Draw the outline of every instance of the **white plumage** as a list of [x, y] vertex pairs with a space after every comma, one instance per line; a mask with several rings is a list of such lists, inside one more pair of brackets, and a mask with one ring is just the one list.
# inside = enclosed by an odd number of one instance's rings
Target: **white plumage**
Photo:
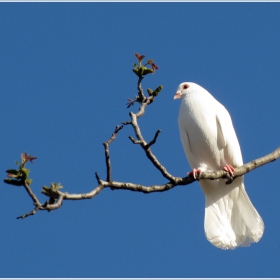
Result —
[[[190, 165], [193, 170], [192, 174], [196, 175], [197, 172], [222, 170], [223, 169], [230, 171], [231, 166], [236, 167], [243, 165], [243, 162], [239, 143], [233, 127], [230, 115], [223, 105], [218, 102], [210, 93], [200, 86], [194, 83], [186, 82], [179, 85], [177, 92], [173, 99], [182, 99], [178, 120], [181, 139], [183, 147]], [[248, 246], [253, 242], [258, 242], [262, 236], [264, 231], [264, 224], [259, 214], [252, 204], [245, 190], [243, 175], [237, 178], [230, 184], [226, 186], [224, 179], [214, 180], [198, 180], [206, 197], [204, 229], [207, 239], [215, 246], [224, 249], [234, 249], [239, 246]]]

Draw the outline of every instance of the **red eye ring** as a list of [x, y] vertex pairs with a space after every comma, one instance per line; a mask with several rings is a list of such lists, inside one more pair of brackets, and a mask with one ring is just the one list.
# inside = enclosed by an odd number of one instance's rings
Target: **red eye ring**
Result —
[[186, 89], [190, 86], [188, 84], [184, 84], [183, 87], [183, 89]]

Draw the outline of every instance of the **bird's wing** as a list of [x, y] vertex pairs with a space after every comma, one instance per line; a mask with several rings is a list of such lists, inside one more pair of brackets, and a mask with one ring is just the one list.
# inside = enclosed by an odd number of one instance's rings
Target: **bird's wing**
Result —
[[[200, 153], [197, 153], [197, 149], [199, 149], [197, 146], [198, 139], [196, 133], [195, 135], [190, 128], [189, 131], [187, 125], [184, 114], [183, 116], [179, 117], [179, 129], [181, 141], [187, 158], [191, 168], [198, 168], [203, 171], [205, 171], [207, 166], [203, 163], [203, 159], [201, 157]], [[192, 137], [192, 142], [191, 140]]]
[[[204, 226], [207, 239], [214, 245], [220, 248], [227, 249], [233, 249], [239, 246], [248, 246], [253, 242], [258, 242], [263, 235], [264, 227], [263, 221], [251, 202], [246, 192], [242, 177], [237, 177], [230, 185], [226, 185], [223, 179], [211, 181], [209, 180], [202, 180], [199, 182], [203, 190], [206, 197], [205, 218]], [[240, 146], [234, 129], [230, 115], [223, 105], [217, 103], [216, 111], [217, 137], [217, 151], [222, 149], [225, 163], [235, 167], [243, 164]]]
[[243, 163], [241, 151], [239, 143], [234, 129], [233, 126], [231, 118], [228, 112], [225, 108], [224, 106], [219, 103], [219, 106], [217, 110], [216, 120], [217, 124], [217, 143], [219, 148], [222, 147], [224, 148], [224, 155], [225, 163], [233, 166], [234, 167], [243, 165]]

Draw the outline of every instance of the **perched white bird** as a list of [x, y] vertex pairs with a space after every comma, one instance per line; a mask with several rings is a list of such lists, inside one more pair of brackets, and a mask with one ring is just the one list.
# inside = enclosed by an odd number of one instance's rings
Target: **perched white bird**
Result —
[[[180, 84], [176, 93], [173, 99], [182, 99], [178, 119], [181, 141], [192, 171], [187, 174], [195, 177], [203, 171], [215, 171], [224, 169], [232, 175], [235, 167], [243, 165], [243, 162], [239, 143], [233, 127], [230, 115], [223, 105], [218, 102], [209, 92], [197, 84], [189, 82], [185, 82]], [[238, 177], [229, 185], [225, 184], [225, 179], [213, 180], [198, 180], [201, 186], [206, 198], [204, 228], [207, 239], [215, 246], [224, 249], [234, 249], [239, 246], [248, 246], [253, 242], [258, 242], [262, 236], [264, 231], [264, 224], [259, 214], [252, 204], [245, 190], [243, 175], [242, 177]]]

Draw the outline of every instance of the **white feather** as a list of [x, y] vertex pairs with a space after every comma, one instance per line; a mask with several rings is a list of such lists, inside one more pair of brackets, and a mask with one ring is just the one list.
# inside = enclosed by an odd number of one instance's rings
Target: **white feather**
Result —
[[[214, 171], [223, 169], [226, 164], [235, 167], [243, 165], [243, 162], [239, 143], [233, 127], [230, 115], [223, 105], [218, 102], [210, 93], [200, 86], [194, 83], [187, 82], [180, 84], [174, 99], [182, 98], [178, 121], [182, 144], [191, 168], [199, 169], [202, 171]], [[230, 185], [226, 185], [224, 179], [216, 180], [198, 180], [206, 197], [204, 229], [207, 239], [215, 246], [224, 249], [234, 249], [239, 246], [248, 246], [253, 242], [258, 242], [262, 236], [264, 231], [264, 224], [260, 216], [252, 204], [246, 192], [242, 177], [237, 177]]]

